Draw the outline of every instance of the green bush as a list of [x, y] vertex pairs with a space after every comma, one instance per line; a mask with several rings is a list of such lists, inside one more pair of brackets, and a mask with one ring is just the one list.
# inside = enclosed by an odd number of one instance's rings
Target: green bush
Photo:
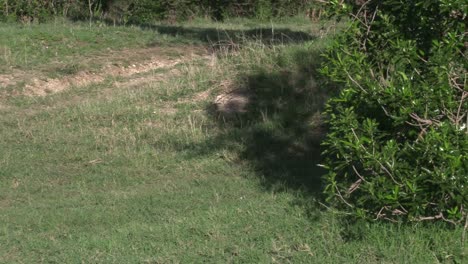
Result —
[[0, 0], [0, 20], [28, 20], [40, 22], [59, 16], [67, 17], [78, 20], [87, 20], [91, 18], [102, 18], [122, 23], [132, 22], [137, 24], [148, 23], [160, 20], [166, 20], [171, 22], [188, 20], [197, 16], [202, 17], [210, 17], [216, 20], [221, 20], [226, 17], [245, 17], [256, 18], [260, 20], [267, 20], [277, 17], [284, 17], [305, 14], [308, 7], [317, 5], [318, 0], [303, 0], [299, 1], [285, 0], [242, 0], [236, 1], [216, 0], [101, 0]]
[[359, 217], [397, 221], [445, 220], [454, 223], [460, 223], [467, 215], [468, 177], [468, 92], [466, 87], [467, 75], [467, 36], [466, 32], [467, 4], [465, 0], [357, 1], [329, 1], [336, 11], [350, 13], [352, 22], [348, 30], [338, 37], [326, 56], [328, 61], [321, 71], [333, 80], [342, 84], [340, 94], [329, 101], [327, 106], [329, 133], [324, 143], [326, 160], [323, 165], [330, 171], [325, 177], [326, 187], [325, 192], [329, 201], [340, 207], [348, 209]]
[[[89, 15], [88, 1], [86, 0], [81, 1], [73, 0], [0, 0], [0, 21], [19, 22], [44, 22], [50, 20], [55, 17], [87, 18]], [[93, 11], [99, 10], [102, 2], [106, 2], [106, 0], [91, 0]]]
[[272, 18], [273, 14], [273, 7], [271, 1], [265, 0], [261, 0], [257, 1], [255, 9], [255, 15], [257, 19], [262, 20], [267, 20]]
[[52, 2], [44, 1], [46, 2], [35, 0], [18, 0], [14, 1], [10, 0], [0, 0], [0, 19], [8, 21], [16, 21], [16, 20], [24, 22], [43, 21], [48, 19], [52, 16], [54, 11], [56, 11], [51, 4]]

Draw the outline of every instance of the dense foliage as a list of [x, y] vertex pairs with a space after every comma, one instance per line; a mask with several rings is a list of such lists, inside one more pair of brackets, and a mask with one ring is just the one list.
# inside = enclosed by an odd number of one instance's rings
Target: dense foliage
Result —
[[276, 17], [292, 16], [305, 13], [308, 8], [320, 6], [321, 1], [313, 0], [241, 0], [237, 1], [217, 0], [0, 0], [0, 19], [4, 20], [42, 21], [58, 16], [64, 16], [77, 19], [90, 17], [103, 18], [124, 22], [145, 23], [160, 20], [177, 21], [190, 19], [196, 17], [210, 17], [217, 20], [221, 20], [226, 17], [245, 17], [256, 18], [264, 20]]
[[383, 219], [394, 221], [405, 219], [415, 221], [440, 219], [455, 223], [461, 222], [467, 214], [468, 184], [468, 91], [466, 86], [467, 78], [467, 2], [463, 0], [418, 0], [404, 1], [394, 0], [342, 1], [329, 1], [337, 11], [351, 14], [352, 24], [348, 30], [338, 38], [327, 54], [329, 63], [323, 68], [323, 72], [344, 86], [338, 96], [330, 100], [327, 107], [330, 130], [325, 143], [326, 167], [329, 171], [325, 178], [327, 186], [325, 192], [330, 200], [364, 218]]

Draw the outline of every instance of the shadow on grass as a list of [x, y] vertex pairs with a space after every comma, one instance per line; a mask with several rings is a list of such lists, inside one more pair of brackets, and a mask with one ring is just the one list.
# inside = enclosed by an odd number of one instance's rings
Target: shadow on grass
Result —
[[286, 65], [279, 70], [260, 69], [241, 77], [234, 88], [249, 94], [250, 102], [242, 113], [224, 114], [219, 112], [219, 107], [213, 105], [206, 110], [219, 127], [221, 132], [214, 138], [209, 139], [199, 150], [228, 149], [233, 149], [239, 153], [238, 162], [244, 162], [250, 165], [262, 179], [266, 189], [277, 191], [289, 189], [300, 190], [312, 197], [319, 197], [322, 189], [322, 177], [325, 171], [317, 165], [321, 162], [321, 142], [324, 136], [326, 129], [322, 119], [322, 113], [326, 100], [334, 88], [319, 75], [318, 70], [320, 63], [320, 57], [319, 52], [297, 51], [293, 56], [294, 66]]
[[[104, 19], [99, 21], [110, 26], [121, 25], [130, 25], [139, 27], [145, 30], [151, 30], [163, 35], [179, 38], [188, 42], [206, 45], [216, 50], [227, 47], [231, 49], [235, 49], [240, 47], [240, 45], [248, 41], [257, 41], [264, 45], [269, 46], [284, 44], [302, 43], [315, 39], [316, 37], [308, 33], [301, 31], [295, 31], [288, 28], [279, 28], [261, 27], [249, 29], [240, 29], [236, 30], [230, 29], [220, 29], [212, 27], [204, 27], [184, 25], [185, 26], [158, 24], [140, 23], [126, 24], [116, 23], [111, 20]], [[158, 39], [150, 45], [159, 45]], [[83, 21], [78, 19], [76, 21]]]
[[[321, 119], [321, 113], [330, 90], [317, 71], [321, 62], [319, 52], [298, 51], [287, 59], [294, 61], [294, 65], [286, 63], [281, 69], [269, 70], [265, 67], [253, 71], [249, 70], [247, 74], [239, 77], [233, 88], [246, 91], [252, 101], [248, 104], [246, 111], [229, 117], [221, 115], [211, 106], [207, 111], [222, 132], [198, 146], [179, 146], [185, 150], [190, 149], [190, 155], [197, 156], [225, 149], [230, 149], [239, 153], [238, 162], [247, 162], [264, 180], [266, 189], [291, 188], [305, 190], [309, 194], [319, 195], [321, 188], [321, 176], [325, 173], [319, 166], [321, 149], [320, 145], [325, 129]], [[255, 41], [269, 47], [279, 44], [283, 45], [303, 43], [316, 39], [313, 35], [300, 31], [296, 31], [286, 28], [257, 28], [245, 30], [219, 29], [211, 27], [141, 24], [133, 24], [144, 29], [153, 30], [158, 33], [204, 44], [214, 48], [239, 48], [246, 42]]]
[[154, 30], [160, 34], [173, 36], [174, 37], [180, 37], [191, 40], [195, 40], [204, 43], [214, 47], [222, 46], [235, 46], [247, 41], [257, 41], [269, 46], [273, 45], [299, 43], [313, 40], [315, 37], [304, 32], [283, 28], [274, 29], [270, 28], [257, 28], [246, 30], [237, 30], [208, 28], [164, 25], [140, 25], [142, 28]]
[[[251, 100], [245, 112], [229, 116], [220, 115], [213, 105], [207, 111], [222, 132], [206, 141], [202, 146], [194, 146], [193, 156], [224, 149], [229, 149], [239, 153], [237, 162], [247, 162], [262, 179], [266, 189], [299, 189], [318, 197], [322, 188], [321, 180], [324, 170], [317, 165], [321, 160], [321, 144], [325, 131], [321, 116], [321, 112], [329, 92], [328, 87], [317, 71], [320, 66], [320, 54], [316, 52], [295, 52], [293, 60], [297, 63], [291, 70], [287, 65], [281, 71], [259, 70], [254, 73], [239, 77], [234, 89], [241, 90], [248, 94]], [[257, 28], [246, 30], [221, 30], [214, 28], [146, 24], [137, 26], [155, 31], [161, 34], [200, 42], [208, 45], [216, 50], [221, 48], [238, 49], [244, 42], [255, 41], [267, 46], [294, 44], [310, 41], [316, 38], [310, 34], [285, 28]]]

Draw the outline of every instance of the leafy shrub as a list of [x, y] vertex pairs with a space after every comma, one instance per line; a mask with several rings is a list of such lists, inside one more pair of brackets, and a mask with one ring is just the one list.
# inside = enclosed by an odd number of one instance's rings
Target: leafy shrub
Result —
[[273, 9], [271, 1], [265, 0], [260, 0], [256, 2], [255, 14], [256, 18], [260, 20], [267, 20], [272, 18], [273, 14]]
[[29, 0], [31, 1], [23, 0], [18, 0], [14, 1], [8, 0], [0, 0], [0, 9], [1, 13], [0, 17], [3, 20], [11, 21], [20, 20], [24, 22], [42, 21], [46, 20], [51, 17], [56, 9], [53, 8], [52, 1], [48, 2], [49, 1], [44, 2], [36, 0]]
[[302, 0], [298, 1], [284, 0], [242, 0], [236, 1], [214, 0], [100, 0], [0, 0], [0, 20], [20, 20], [25, 18], [37, 21], [44, 21], [56, 16], [62, 16], [80, 20], [86, 20], [95, 17], [104, 18], [125, 23], [149, 23], [159, 20], [180, 21], [189, 19], [196, 16], [211, 17], [216, 20], [221, 20], [225, 17], [247, 17], [267, 20], [276, 17], [294, 16], [305, 12], [306, 8], [317, 4], [320, 0]]
[[0, 0], [0, 21], [7, 21], [14, 22], [12, 21], [29, 22], [44, 22], [58, 16], [76, 18], [85, 18], [89, 17], [89, 8], [88, 4], [91, 3], [93, 11], [99, 10], [102, 4], [106, 2], [110, 2], [110, 0], [90, 0], [90, 2], [80, 0]]
[[333, 80], [343, 84], [339, 95], [329, 101], [327, 106], [329, 133], [324, 143], [326, 160], [324, 165], [329, 171], [325, 177], [326, 185], [325, 193], [330, 201], [343, 208], [347, 208], [358, 216], [371, 219], [384, 219], [395, 221], [402, 219], [416, 221], [437, 219], [458, 223], [467, 215], [468, 181], [468, 137], [467, 44], [466, 21], [467, 4], [465, 0], [414, 0], [410, 1], [388, 0], [350, 1], [334, 0], [329, 2], [337, 12], [351, 13], [351, 24], [348, 30], [338, 37], [326, 56], [329, 62], [321, 70]]

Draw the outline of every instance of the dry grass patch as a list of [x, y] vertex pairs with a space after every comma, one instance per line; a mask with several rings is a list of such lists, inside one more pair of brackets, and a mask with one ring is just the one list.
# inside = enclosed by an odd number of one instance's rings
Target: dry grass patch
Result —
[[[60, 92], [69, 89], [74, 86], [80, 87], [102, 82], [108, 77], [119, 78], [117, 77], [127, 78], [159, 69], [166, 68], [171, 68], [181, 63], [186, 63], [196, 59], [204, 59], [208, 58], [207, 51], [198, 47], [168, 47], [164, 48], [154, 47], [149, 48], [137, 49], [127, 49], [119, 51], [111, 51], [93, 58], [83, 58], [73, 63], [83, 65], [90, 64], [96, 60], [98, 63], [97, 69], [87, 70], [81, 70], [77, 72], [54, 78], [45, 77], [43, 72], [39, 70], [35, 71], [23, 71], [15, 70], [8, 74], [0, 75], [0, 86], [7, 87], [17, 86], [22, 82], [26, 82], [22, 92], [13, 90], [12, 95], [43, 96]], [[117, 86], [134, 86], [156, 81], [163, 80], [162, 76], [152, 77], [149, 75], [131, 81], [127, 84], [125, 81]], [[68, 65], [54, 65], [52, 69], [62, 68]]]

